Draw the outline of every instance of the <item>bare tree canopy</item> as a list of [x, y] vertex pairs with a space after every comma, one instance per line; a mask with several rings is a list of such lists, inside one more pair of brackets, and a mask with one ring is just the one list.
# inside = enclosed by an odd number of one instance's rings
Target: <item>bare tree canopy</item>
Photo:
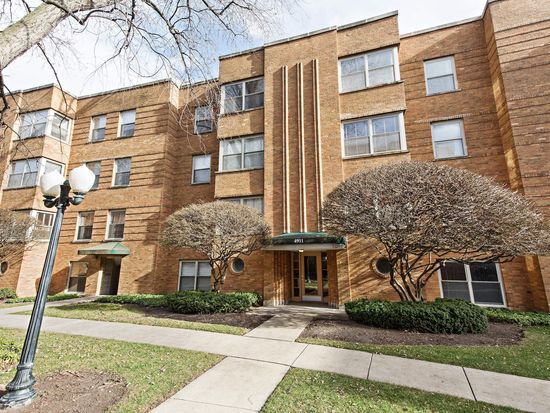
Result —
[[550, 254], [550, 228], [543, 218], [524, 197], [497, 184], [492, 180], [465, 170], [434, 163], [410, 162], [402, 162], [382, 166], [356, 174], [339, 185], [327, 198], [323, 206], [323, 221], [329, 231], [343, 235], [351, 235], [377, 241], [381, 247], [381, 251], [391, 262], [390, 282], [402, 300], [419, 301], [424, 299], [423, 290], [431, 276], [444, 264], [441, 258], [451, 259], [458, 262], [481, 261], [502, 261], [511, 259], [516, 256]]
[[254, 209], [250, 207], [231, 202], [216, 201], [208, 203], [190, 205], [175, 212], [167, 220], [161, 236], [161, 243], [165, 246], [171, 248], [183, 247], [192, 249], [206, 256], [210, 263], [213, 273], [213, 290], [218, 291], [224, 283], [230, 260], [241, 255], [248, 255], [264, 246], [267, 242], [271, 232], [270, 228], [261, 215]]
[[24, 250], [27, 245], [33, 238], [33, 233], [32, 229], [36, 221], [28, 215], [20, 212], [12, 211], [2, 208], [0, 211], [0, 262], [8, 260], [14, 255]]

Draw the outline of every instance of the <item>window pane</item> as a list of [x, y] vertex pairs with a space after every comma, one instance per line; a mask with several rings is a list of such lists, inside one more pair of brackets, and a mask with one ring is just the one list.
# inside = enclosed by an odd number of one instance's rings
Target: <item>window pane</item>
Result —
[[263, 93], [264, 91], [264, 83], [263, 79], [257, 79], [255, 80], [247, 81], [245, 84], [245, 90], [246, 94]]
[[443, 297], [450, 299], [461, 299], [469, 302], [471, 301], [468, 288], [468, 282], [446, 281], [442, 281], [442, 287]]
[[62, 174], [62, 165], [61, 165], [47, 161], [46, 160], [45, 169], [45, 173], [56, 171]]
[[462, 138], [458, 140], [455, 140], [443, 142], [435, 142], [435, 156], [437, 159], [441, 159], [460, 156], [465, 156]]
[[98, 116], [93, 118], [93, 125], [94, 129], [105, 128], [106, 124], [106, 116], [104, 115], [100, 116]]
[[180, 277], [180, 281], [179, 290], [182, 291], [194, 290], [195, 277]]
[[210, 291], [210, 276], [206, 277], [198, 277], [197, 280], [197, 290], [202, 291]]
[[263, 151], [264, 148], [263, 143], [263, 137], [259, 137], [257, 138], [245, 139], [244, 142], [244, 151], [246, 152], [250, 152]]
[[263, 157], [264, 155], [263, 150], [262, 152], [252, 153], [246, 153], [244, 157], [244, 168], [258, 168], [263, 167]]
[[380, 84], [391, 83], [395, 81], [394, 70], [393, 66], [372, 70], [369, 68], [369, 86], [375, 86]]
[[122, 158], [116, 160], [116, 164], [117, 172], [128, 172], [130, 171], [131, 163], [131, 158]]
[[346, 138], [350, 137], [364, 137], [368, 136], [368, 122], [366, 121], [362, 121], [344, 124], [344, 135]]
[[95, 177], [94, 183], [91, 189], [98, 189], [100, 176], [101, 163], [99, 161], [97, 162], [90, 162], [86, 163], [86, 166], [94, 173]]
[[368, 137], [356, 137], [358, 138], [352, 137], [354, 138], [345, 138], [344, 143], [345, 155], [350, 156], [368, 154], [370, 153], [370, 142]]
[[472, 288], [475, 302], [479, 304], [503, 305], [504, 303], [501, 290], [500, 283], [496, 282], [472, 282]]
[[52, 122], [52, 129], [51, 133], [53, 137], [66, 141], [68, 137], [69, 119], [62, 116], [58, 114], [54, 114]]
[[193, 169], [205, 169], [210, 168], [210, 155], [200, 155], [196, 156], [193, 156]]
[[224, 155], [228, 155], [241, 154], [242, 147], [241, 144], [241, 140], [239, 139], [234, 139], [230, 140], [226, 140], [222, 142], [222, 147], [223, 153]]
[[364, 56], [344, 60], [340, 62], [341, 72], [342, 76], [359, 73], [364, 73], [365, 69], [365, 65]]
[[369, 71], [373, 69], [377, 69], [388, 66], [393, 66], [393, 49], [387, 49], [379, 51], [370, 53], [367, 55]]
[[203, 169], [201, 170], [195, 170], [193, 173], [193, 183], [206, 183], [210, 182], [210, 169]]
[[124, 124], [135, 123], [136, 115], [136, 111], [134, 110], [127, 110], [129, 111], [124, 111], [120, 113], [121, 119], [121, 124]]
[[390, 133], [392, 134], [373, 135], [373, 147], [374, 145], [373, 151], [376, 153], [382, 152], [400, 150], [400, 133]]
[[183, 262], [181, 263], [180, 276], [185, 277], [194, 277], [195, 275], [195, 263], [194, 261], [192, 262]]
[[258, 212], [263, 213], [263, 199], [261, 198], [244, 198], [243, 201], [243, 205], [248, 206], [257, 210]]
[[437, 77], [446, 75], [453, 74], [454, 59], [451, 57], [429, 61], [426, 61], [425, 64], [426, 77], [429, 78]]
[[366, 87], [366, 81], [364, 73], [342, 76], [341, 83], [342, 92], [346, 92], [351, 91], [362, 89]]
[[448, 75], [446, 76], [428, 79], [427, 83], [428, 87], [428, 93], [430, 94], [441, 93], [455, 90], [455, 84], [453, 75]]
[[265, 94], [261, 93], [260, 94], [256, 94], [248, 96], [245, 97], [245, 109], [250, 109], [254, 108], [261, 107], [264, 105], [264, 95]]
[[241, 169], [241, 160], [242, 162], [241, 154], [236, 155], [224, 156], [223, 159], [222, 169], [225, 170]]
[[198, 134], [210, 132], [212, 129], [212, 112], [210, 106], [204, 106], [200, 107], [195, 107], [195, 133], [200, 133]]
[[129, 123], [131, 124], [127, 124], [121, 125], [120, 137], [129, 137], [134, 135], [135, 129], [135, 124], [133, 123]]
[[444, 263], [440, 270], [441, 274], [441, 280], [462, 281], [466, 281], [466, 274], [464, 266], [462, 263], [452, 262], [449, 261]]
[[230, 113], [240, 111], [242, 110], [243, 98], [241, 97], [237, 97], [239, 98], [226, 98], [224, 102], [224, 113]]
[[241, 82], [236, 84], [228, 85], [224, 86], [225, 99], [226, 98], [233, 98], [242, 96], [242, 86]]
[[438, 122], [432, 124], [432, 132], [434, 141], [449, 140], [451, 139], [462, 138], [462, 121], [458, 120], [452, 120], [454, 121]]
[[472, 281], [485, 281], [498, 282], [498, 278], [496, 266], [494, 263], [485, 263], [478, 262], [469, 264], [471, 276]]
[[211, 272], [211, 268], [209, 263], [207, 262], [199, 262], [198, 265], [198, 276], [209, 277], [210, 277]]
[[373, 119], [372, 122], [373, 134], [381, 134], [386, 133], [399, 132], [399, 125], [398, 116], [394, 115], [395, 116], [390, 116], [386, 117]]

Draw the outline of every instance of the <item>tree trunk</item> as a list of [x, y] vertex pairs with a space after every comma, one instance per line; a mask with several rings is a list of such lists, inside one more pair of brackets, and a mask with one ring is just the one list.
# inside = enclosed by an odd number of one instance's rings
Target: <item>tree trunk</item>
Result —
[[[16, 59], [44, 39], [63, 20], [69, 16], [67, 12], [56, 5], [44, 3], [34, 9], [18, 21], [5, 28], [0, 34], [0, 70], [6, 67]], [[60, 0], [59, 3], [63, 8], [73, 13], [95, 9], [104, 7], [110, 4], [114, 4], [114, 0]]]

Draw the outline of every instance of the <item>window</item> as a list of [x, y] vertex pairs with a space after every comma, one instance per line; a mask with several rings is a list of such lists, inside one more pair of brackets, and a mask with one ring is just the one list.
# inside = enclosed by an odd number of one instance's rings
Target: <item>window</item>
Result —
[[106, 119], [107, 121], [106, 115], [97, 116], [92, 118], [92, 128], [90, 140], [93, 142], [103, 141], [105, 137]]
[[131, 158], [121, 158], [115, 160], [114, 169], [114, 177], [113, 186], [128, 186], [130, 181]]
[[264, 101], [264, 82], [262, 78], [243, 81], [222, 86], [222, 90], [221, 94], [222, 98], [222, 107], [223, 113], [231, 113], [249, 109], [263, 107]]
[[234, 198], [227, 198], [221, 199], [222, 201], [239, 203], [256, 209], [259, 213], [263, 214], [263, 197], [236, 197]]
[[21, 139], [45, 135], [47, 126], [48, 118], [48, 110], [42, 110], [38, 111], [32, 112], [22, 114], [19, 129], [19, 135]]
[[107, 235], [107, 239], [123, 239], [124, 233], [125, 222], [125, 218], [126, 210], [110, 210], [108, 216]]
[[254, 136], [256, 137], [228, 139], [220, 142], [222, 160], [220, 165], [222, 171], [233, 170], [256, 168], [263, 168], [263, 136]]
[[434, 153], [435, 159], [441, 159], [465, 156], [466, 152], [464, 131], [463, 122], [462, 120], [450, 120], [452, 121], [436, 122], [431, 124]]
[[94, 212], [92, 211], [90, 212], [80, 212], [77, 219], [77, 227], [76, 240], [91, 240], [92, 236], [94, 216]]
[[197, 155], [192, 157], [192, 184], [205, 183], [210, 183], [210, 173], [211, 155]]
[[120, 112], [120, 120], [119, 137], [130, 137], [134, 135], [135, 128], [136, 110], [129, 110]]
[[457, 83], [454, 59], [452, 56], [425, 61], [424, 65], [426, 84], [427, 95], [449, 92], [457, 89]]
[[95, 161], [91, 162], [86, 162], [86, 167], [92, 171], [94, 173], [95, 177], [94, 183], [91, 189], [92, 190], [98, 189], [99, 187], [99, 183], [101, 166], [101, 162], [99, 161]]
[[178, 291], [192, 290], [209, 291], [210, 289], [210, 282], [211, 268], [208, 261], [180, 261], [180, 269]]
[[31, 211], [30, 216], [34, 218], [35, 222], [33, 230], [34, 239], [42, 241], [46, 241], [49, 240], [53, 224], [54, 218], [54, 214], [49, 212], [35, 211]]
[[34, 186], [36, 185], [39, 165], [39, 159], [31, 159], [27, 160], [21, 160], [12, 162], [11, 165], [7, 188], [20, 188]]
[[244, 271], [245, 267], [245, 265], [244, 260], [238, 257], [237, 257], [233, 259], [231, 265], [231, 270], [235, 273], [241, 273]]
[[406, 145], [402, 113], [399, 113], [352, 121], [343, 123], [343, 151], [345, 157], [361, 156], [394, 151], [406, 150]]
[[359, 56], [340, 60], [340, 92], [346, 92], [363, 89], [369, 87], [390, 83], [400, 80], [399, 68], [398, 67], [397, 48], [390, 48], [372, 52]]
[[199, 134], [208, 133], [212, 131], [212, 110], [210, 106], [201, 106], [195, 108], [194, 129], [194, 134]]
[[60, 115], [61, 114], [54, 113], [52, 120], [51, 132], [51, 136], [52, 136], [63, 141], [67, 141], [69, 136], [69, 119]]
[[481, 305], [498, 306], [505, 306], [504, 293], [503, 293], [500, 270], [497, 264], [493, 263], [475, 262], [468, 264], [446, 261], [440, 270], [441, 293], [444, 298], [462, 299], [466, 301]]
[[67, 287], [67, 292], [85, 293], [86, 279], [88, 269], [88, 263], [84, 262], [75, 261], [71, 261], [69, 265], [69, 273]]

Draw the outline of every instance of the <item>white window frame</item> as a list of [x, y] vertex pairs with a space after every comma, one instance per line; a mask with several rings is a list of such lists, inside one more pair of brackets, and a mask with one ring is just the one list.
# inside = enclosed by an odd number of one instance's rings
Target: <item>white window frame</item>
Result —
[[[14, 130], [17, 130], [17, 133], [12, 133], [12, 140], [20, 140], [31, 139], [37, 137], [46, 136], [53, 139], [57, 140], [61, 142], [69, 144], [71, 140], [72, 135], [72, 131], [73, 121], [67, 116], [53, 109], [49, 108], [50, 109], [44, 109], [32, 111], [25, 112], [20, 114], [17, 120], [17, 125], [14, 125]], [[46, 119], [46, 124], [45, 131], [43, 135], [38, 135], [26, 137], [20, 137], [20, 129], [22, 125], [22, 118], [24, 115], [43, 111], [47, 112]], [[59, 138], [52, 135], [53, 121], [55, 115], [61, 116], [68, 121], [67, 130], [67, 135], [66, 139]]]
[[[79, 242], [87, 242], [92, 240], [93, 236], [93, 230], [95, 218], [95, 211], [80, 211], [77, 216], [76, 227], [74, 239], [74, 241]], [[92, 214], [92, 223], [91, 228], [92, 226], [90, 238], [81, 238], [83, 239], [78, 238], [79, 229], [81, 226], [81, 218], [82, 214]]]
[[[246, 83], [259, 80], [264, 80], [264, 88], [262, 92], [254, 93], [256, 94], [263, 93], [265, 98], [265, 81], [264, 76], [258, 76], [260, 77], [251, 78], [234, 82], [228, 83], [221, 86], [221, 91], [220, 96], [221, 100], [220, 111], [221, 114], [228, 114], [237, 113], [249, 110], [253, 110], [263, 108], [265, 105], [265, 99], [263, 105], [252, 108], [246, 108], [246, 87]], [[236, 84], [240, 84], [242, 89], [242, 102], [240, 110], [229, 112], [225, 112], [225, 88]]]
[[[260, 169], [264, 169], [265, 165], [265, 142], [263, 133], [256, 135], [237, 138], [230, 138], [219, 141], [219, 153], [218, 172], [242, 171]], [[244, 141], [258, 138], [260, 137], [262, 138], [263, 146], [263, 151], [264, 155], [262, 159], [262, 166], [260, 167], [244, 168], [245, 151], [244, 150], [245, 146]], [[241, 143], [241, 168], [235, 169], [223, 169], [223, 155], [224, 157], [223, 148], [223, 141], [235, 141], [240, 139]]]
[[[394, 153], [398, 153], [407, 151], [407, 145], [405, 131], [403, 112], [393, 112], [384, 114], [366, 117], [347, 120], [341, 123], [341, 151], [342, 159], [349, 159], [372, 156], [376, 156]], [[400, 149], [396, 150], [381, 152], [374, 152], [373, 134], [372, 127], [372, 121], [381, 118], [387, 117], [395, 115], [398, 116], [400, 139]], [[346, 155], [345, 150], [345, 142], [344, 125], [361, 121], [368, 121], [369, 145], [369, 153], [353, 155]]]
[[[129, 110], [124, 110], [119, 112], [118, 126], [117, 131], [117, 138], [129, 138], [134, 136], [135, 134], [135, 129], [137, 114], [137, 110], [135, 109], [127, 109]], [[134, 129], [131, 135], [122, 135], [122, 126], [131, 124], [133, 123], [122, 124], [122, 119], [123, 113], [127, 113], [125, 112], [134, 112], [134, 119], [133, 126], [134, 124]]]
[[[461, 158], [468, 156], [465, 133], [464, 128], [464, 123], [463, 119], [450, 119], [450, 120], [431, 122], [430, 126], [431, 130], [432, 142], [433, 149], [434, 159], [439, 160]], [[435, 141], [434, 134], [434, 125], [446, 123], [455, 123], [458, 122], [460, 127], [461, 136], [456, 138]], [[462, 142], [463, 155], [459, 155], [447, 157], [438, 157], [436, 150], [436, 142], [443, 142], [458, 141], [460, 138]]]
[[[132, 159], [131, 157], [120, 157], [122, 158], [118, 158], [114, 159], [113, 168], [111, 187], [116, 188], [122, 188], [130, 186]], [[124, 159], [129, 159], [130, 161], [130, 167], [128, 172], [128, 184], [118, 185], [116, 183], [116, 178], [118, 171], [117, 161], [122, 160], [126, 160]]]
[[[193, 125], [194, 123], [194, 134], [198, 135], [210, 133], [213, 131], [213, 111], [211, 106], [207, 105], [203, 105], [195, 107], [194, 114]], [[199, 132], [197, 126], [197, 121], [210, 121], [210, 127], [207, 131]], [[200, 114], [201, 110], [206, 110], [208, 114], [208, 117]]]
[[[211, 183], [211, 174], [212, 166], [211, 162], [212, 158], [211, 159], [211, 154], [198, 154], [196, 155], [192, 155], [192, 166], [191, 183], [194, 184], [206, 184]], [[207, 157], [209, 160], [209, 166], [208, 170], [209, 172], [209, 176], [208, 181], [202, 182], [195, 182], [195, 158], [199, 158], [200, 157]], [[202, 169], [197, 169], [200, 170], [204, 170], [207, 168], [200, 168]]]
[[[447, 93], [451, 93], [459, 90], [459, 86], [457, 77], [455, 60], [453, 55], [450, 55], [437, 58], [424, 60], [423, 65], [425, 84], [426, 92], [426, 96], [430, 96], [442, 94]], [[431, 93], [429, 92], [427, 72], [426, 69], [426, 64], [432, 62], [448, 60], [449, 58], [452, 63], [452, 72], [454, 79], [454, 89], [442, 92], [437, 92]]]
[[[19, 189], [30, 188], [38, 186], [41, 176], [45, 173], [46, 165], [48, 162], [56, 165], [61, 166], [61, 174], [64, 176], [65, 165], [59, 162], [54, 161], [50, 159], [42, 157], [37, 158], [22, 159], [11, 161], [8, 166], [8, 172], [6, 182], [4, 189]], [[19, 162], [25, 162], [33, 160], [31, 161], [38, 160], [36, 180], [35, 180], [34, 184], [26, 186], [19, 186], [9, 187], [9, 181], [12, 174], [12, 164]]]
[[220, 201], [233, 202], [237, 202], [242, 205], [246, 204], [245, 203], [245, 200], [255, 200], [260, 199], [261, 201], [262, 207], [261, 211], [257, 211], [261, 213], [263, 216], [264, 210], [264, 197], [263, 195], [261, 196], [254, 196], [234, 197], [220, 198]]
[[[119, 241], [124, 239], [124, 234], [126, 231], [126, 221], [127, 213], [126, 209], [110, 209], [112, 210], [108, 210], [107, 219], [105, 238], [106, 241]], [[112, 221], [112, 213], [114, 212], [124, 212], [124, 230], [123, 237], [121, 238], [110, 238], [109, 236], [110, 228]]]
[[[105, 114], [99, 114], [101, 115], [96, 115], [91, 117], [90, 122], [90, 127], [88, 141], [92, 143], [101, 142], [105, 141], [106, 136], [107, 122], [107, 115]], [[103, 117], [106, 118], [105, 119], [105, 124], [104, 131], [103, 139], [99, 140], [95, 140], [93, 139], [94, 125], [94, 119]]]
[[[39, 210], [30, 210], [29, 212], [29, 216], [37, 221], [38, 221], [38, 214], [42, 214], [50, 216], [51, 220], [51, 225], [49, 228], [49, 234], [47, 238], [40, 238], [36, 240], [41, 241], [49, 241], [51, 235], [51, 231], [53, 227], [55, 216], [55, 214], [51, 212]], [[32, 231], [34, 231], [37, 226], [40, 226], [35, 224], [30, 230], [29, 232], [29, 236], [30, 236]], [[41, 226], [39, 227], [45, 227], [43, 226], [39, 225]]]
[[[478, 303], [474, 301], [474, 296], [470, 268], [470, 264], [461, 264], [464, 266], [469, 295], [470, 295], [470, 302], [477, 305], [482, 307], [486, 307], [507, 308], [507, 303], [506, 296], [503, 283], [501, 271], [499, 263], [494, 262], [494, 266], [495, 265], [498, 281], [500, 287], [503, 304], [490, 304]], [[443, 292], [443, 286], [442, 281], [441, 269], [439, 269], [438, 274], [440, 293], [440, 298], [445, 298]], [[451, 280], [446, 282], [452, 282]], [[463, 281], [457, 281], [460, 282], [465, 282]]]
[[[90, 191], [99, 189], [99, 181], [101, 177], [101, 161], [99, 160], [95, 161], [89, 161], [85, 163], [86, 167], [92, 171], [97, 178], [97, 186], [95, 186], [95, 177], [94, 180], [94, 185], [90, 190]], [[94, 170], [90, 169], [88, 165], [93, 163], [95, 163], [99, 164], [99, 173], [96, 175]]]
[[[180, 291], [180, 287], [182, 275], [181, 276], [182, 272], [183, 263], [194, 263], [195, 265], [194, 274], [193, 279], [194, 277], [194, 289], [192, 290], [183, 290], [186, 291], [202, 291], [197, 289], [199, 275], [198, 277], [198, 271], [199, 263], [208, 263], [209, 265], [209, 261], [205, 260], [189, 260], [183, 259], [179, 261], [178, 280], [177, 291], [179, 292]], [[211, 270], [209, 279], [211, 284], [212, 278], [212, 268]], [[192, 277], [187, 277], [190, 278]]]
[[[339, 59], [338, 64], [338, 71], [339, 93], [348, 93], [356, 91], [363, 90], [373, 87], [378, 87], [386, 85], [390, 85], [401, 81], [399, 63], [398, 49], [395, 45], [394, 47], [390, 47], [371, 51], [358, 55], [351, 56]], [[393, 57], [394, 81], [390, 82], [377, 84], [372, 86], [368, 75], [369, 71], [368, 64], [368, 56], [369, 54], [383, 51], [392, 49]], [[356, 58], [362, 58], [364, 61], [364, 65], [365, 69], [364, 73], [365, 81], [365, 87], [351, 90], [342, 90], [342, 76], [341, 63], [350, 60], [358, 59]]]

